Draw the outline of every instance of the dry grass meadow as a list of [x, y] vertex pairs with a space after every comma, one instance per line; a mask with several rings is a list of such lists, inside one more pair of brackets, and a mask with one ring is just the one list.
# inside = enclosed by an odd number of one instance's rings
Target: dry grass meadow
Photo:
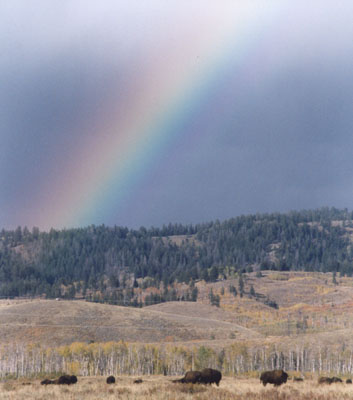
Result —
[[[103, 342], [124, 340], [130, 343], [151, 343], [172, 342], [185, 345], [206, 345], [214, 348], [233, 343], [232, 338], [236, 337], [237, 341], [278, 341], [282, 343], [289, 337], [291, 344], [299, 334], [314, 342], [320, 341], [323, 345], [330, 345], [331, 341], [353, 346], [353, 277], [337, 277], [338, 285], [332, 284], [332, 274], [296, 272], [280, 272], [271, 271], [263, 273], [263, 277], [259, 278], [253, 273], [246, 275], [245, 286], [246, 294], [252, 285], [260, 298], [232, 296], [229, 291], [230, 285], [238, 286], [237, 278], [206, 284], [202, 281], [197, 283], [199, 293], [198, 302], [169, 302], [142, 308], [143, 309], [91, 303], [84, 301], [60, 301], [39, 299], [27, 300], [0, 300], [0, 343], [36, 343], [52, 347], [78, 342]], [[209, 291], [211, 290], [220, 297], [220, 308], [209, 305]], [[278, 303], [278, 309], [271, 308], [261, 300], [266, 297]]]
[[276, 389], [270, 385], [263, 387], [258, 379], [236, 378], [226, 377], [221, 381], [220, 386], [187, 385], [171, 383], [172, 377], [157, 376], [143, 377], [143, 384], [133, 384], [133, 380], [137, 377], [117, 377], [117, 384], [107, 385], [104, 377], [79, 377], [78, 384], [71, 386], [41, 386], [39, 380], [24, 380], [10, 381], [0, 384], [0, 400], [59, 400], [64, 399], [81, 400], [111, 400], [115, 399], [126, 400], [146, 400], [150, 399], [161, 400], [186, 400], [190, 399], [197, 400], [238, 400], [242, 399], [251, 400], [302, 400], [338, 400], [353, 399], [353, 385], [339, 384], [333, 384], [329, 386], [319, 386], [316, 381], [308, 380], [304, 382], [289, 382]]

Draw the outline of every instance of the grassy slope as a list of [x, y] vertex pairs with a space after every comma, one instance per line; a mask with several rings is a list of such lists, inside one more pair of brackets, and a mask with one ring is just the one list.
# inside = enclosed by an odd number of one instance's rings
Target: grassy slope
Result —
[[212, 306], [193, 303], [185, 305], [185, 309], [195, 309], [191, 314], [195, 314], [195, 310], [200, 306], [204, 311], [196, 318], [191, 315], [177, 315], [148, 308], [140, 309], [98, 304], [78, 301], [32, 300], [34, 301], [16, 303], [10, 301], [8, 305], [0, 306], [0, 335], [2, 343], [15, 341], [22, 342], [38, 342], [52, 346], [79, 341], [85, 342], [91, 340], [98, 342], [123, 340], [131, 342], [145, 342], [153, 343], [163, 341], [197, 341], [208, 340], [213, 333], [217, 333], [219, 339], [228, 337], [230, 332], [236, 331], [244, 337], [255, 337], [259, 335], [234, 323], [228, 321], [221, 315], [225, 312], [218, 310], [219, 318], [208, 318], [214, 311]]
[[[69, 343], [76, 341], [86, 342], [93, 340], [97, 342], [124, 340], [130, 342], [152, 343], [167, 342], [183, 343], [187, 345], [203, 344], [218, 348], [233, 342], [235, 337], [237, 341], [252, 341], [256, 344], [265, 343], [309, 343], [333, 345], [343, 343], [353, 346], [353, 278], [337, 278], [339, 285], [333, 285], [331, 274], [292, 272], [266, 272], [262, 278], [257, 278], [255, 274], [247, 274], [245, 281], [245, 291], [248, 292], [251, 284], [260, 295], [257, 299], [246, 296], [242, 298], [233, 296], [228, 289], [230, 284], [237, 286], [237, 279], [221, 281], [206, 285], [201, 282], [196, 283], [199, 289], [199, 303], [173, 302], [160, 304], [140, 309], [90, 303], [82, 301], [66, 301], [44, 300], [21, 301], [17, 300], [0, 302], [0, 343], [19, 342], [35, 342], [52, 346]], [[221, 298], [220, 308], [208, 305], [208, 294], [211, 287], [215, 294], [219, 294]], [[263, 303], [264, 295], [277, 302], [280, 309], [276, 310]]]

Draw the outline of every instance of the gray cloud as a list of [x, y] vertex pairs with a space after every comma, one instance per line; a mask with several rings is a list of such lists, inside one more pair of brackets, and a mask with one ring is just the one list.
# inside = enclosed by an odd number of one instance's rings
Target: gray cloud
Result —
[[[123, 207], [92, 223], [119, 223], [130, 226], [157, 225], [171, 221], [196, 222], [218, 218], [222, 219], [243, 213], [309, 208], [325, 205], [350, 208], [352, 204], [353, 138], [353, 47], [352, 2], [343, 1], [338, 4], [323, 0], [310, 2], [299, 1], [283, 8], [286, 15], [281, 15], [265, 29], [243, 60], [238, 60], [238, 53], [230, 48], [229, 61], [206, 94], [207, 98], [197, 106], [197, 112], [180, 124], [180, 138], [155, 159]], [[152, 64], [160, 42], [174, 43], [184, 30], [184, 23], [204, 18], [208, 13], [203, 2], [194, 1], [188, 10], [184, 2], [171, 8], [165, 2], [83, 1], [28, 1], [6, 0], [0, 4], [0, 224], [11, 226], [27, 223], [16, 219], [16, 213], [34, 199], [40, 200], [40, 188], [44, 181], [56, 177], [67, 157], [75, 157], [74, 149], [78, 148], [85, 135], [95, 135], [94, 130], [77, 130], [82, 121], [93, 122], [93, 114], [132, 90], [139, 76]], [[165, 56], [166, 61], [173, 51], [171, 45]]]

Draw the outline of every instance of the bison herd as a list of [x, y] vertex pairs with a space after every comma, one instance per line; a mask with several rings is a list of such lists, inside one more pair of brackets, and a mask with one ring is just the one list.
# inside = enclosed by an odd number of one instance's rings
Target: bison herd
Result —
[[[187, 371], [183, 378], [171, 381], [174, 383], [199, 384], [208, 384], [210, 385], [214, 383], [218, 386], [222, 378], [221, 372], [217, 370], [209, 368], [206, 368], [200, 371]], [[282, 370], [272, 370], [263, 372], [260, 376], [260, 382], [265, 386], [268, 384], [272, 384], [275, 386], [279, 386], [288, 381], [288, 374]], [[44, 385], [54, 384], [59, 385], [69, 385], [77, 383], [77, 377], [74, 375], [63, 375], [58, 378], [53, 380], [49, 379], [45, 379], [40, 383]], [[335, 377], [320, 377], [318, 380], [318, 384], [322, 384], [343, 383], [342, 379]], [[116, 381], [114, 376], [109, 376], [106, 380], [106, 384], [114, 384]], [[138, 384], [144, 382], [140, 378], [133, 381], [134, 384]], [[295, 377], [292, 379], [297, 382], [303, 381], [303, 378]], [[346, 383], [348, 384], [352, 384], [352, 380], [347, 378]]]
[[[329, 384], [329, 385], [333, 383], [343, 383], [342, 379], [341, 379], [337, 377], [320, 377], [318, 380], [318, 384]], [[346, 384], [352, 384], [352, 379], [347, 379], [346, 382]]]
[[41, 382], [42, 385], [54, 384], [61, 385], [69, 385], [77, 383], [77, 377], [74, 375], [63, 375], [56, 379], [54, 380], [46, 379]]
[[[285, 371], [281, 370], [274, 370], [270, 371], [266, 371], [261, 374], [260, 380], [265, 387], [267, 383], [273, 384], [275, 386], [279, 386], [282, 384], [287, 382], [288, 375]], [[322, 384], [343, 383], [342, 379], [338, 377], [320, 377], [318, 380], [318, 384]], [[304, 378], [298, 377], [294, 377], [292, 381], [298, 382], [302, 382]], [[347, 379], [345, 384], [352, 384], [352, 379]]]

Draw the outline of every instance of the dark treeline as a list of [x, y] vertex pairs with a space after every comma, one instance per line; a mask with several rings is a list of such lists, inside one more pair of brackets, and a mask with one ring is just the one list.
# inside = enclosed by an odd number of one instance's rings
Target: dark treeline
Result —
[[3, 229], [0, 233], [0, 296], [33, 296], [45, 294], [49, 297], [74, 297], [77, 292], [83, 293], [97, 291], [117, 294], [121, 288], [128, 288], [131, 293], [140, 285], [160, 287], [161, 282], [165, 288], [177, 281], [189, 283], [199, 279], [214, 281], [222, 277], [226, 278], [230, 267], [233, 271], [246, 272], [255, 269], [296, 270], [334, 272], [349, 275], [353, 275], [353, 250], [350, 243], [349, 233], [353, 223], [353, 212], [332, 208], [296, 212], [242, 216], [222, 222], [217, 221], [193, 226], [189, 225], [173, 224], [159, 228], [132, 230], [120, 227], [92, 226], [86, 228], [40, 232], [36, 227], [30, 231], [25, 227], [11, 231]]

